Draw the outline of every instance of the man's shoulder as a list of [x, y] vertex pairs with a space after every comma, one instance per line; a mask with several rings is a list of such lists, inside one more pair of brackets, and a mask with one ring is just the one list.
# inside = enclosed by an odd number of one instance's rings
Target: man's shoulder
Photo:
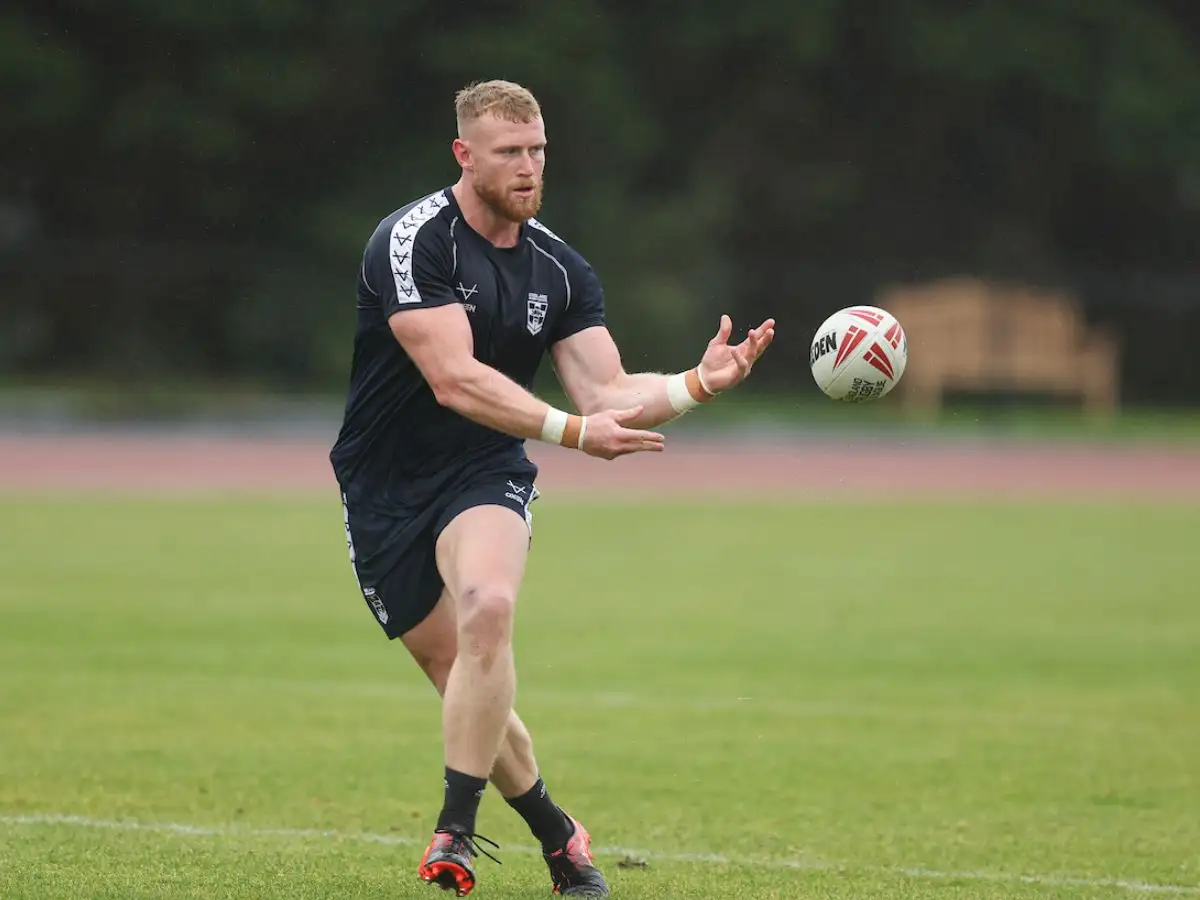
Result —
[[584, 256], [565, 240], [536, 218], [529, 218], [526, 223], [528, 227], [527, 235], [529, 240], [541, 250], [565, 263], [569, 263], [575, 266], [587, 267], [588, 263]]
[[445, 187], [407, 203], [379, 220], [372, 236], [372, 241], [385, 243], [391, 239], [394, 234], [415, 237], [418, 232], [422, 232], [422, 238], [428, 230], [423, 227], [446, 216], [451, 205]]

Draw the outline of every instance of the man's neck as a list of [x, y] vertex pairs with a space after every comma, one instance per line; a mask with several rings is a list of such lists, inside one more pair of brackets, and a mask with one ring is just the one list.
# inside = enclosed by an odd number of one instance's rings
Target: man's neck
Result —
[[470, 227], [496, 247], [506, 248], [515, 246], [520, 236], [520, 224], [498, 216], [482, 202], [463, 177], [452, 187], [452, 191], [465, 220]]

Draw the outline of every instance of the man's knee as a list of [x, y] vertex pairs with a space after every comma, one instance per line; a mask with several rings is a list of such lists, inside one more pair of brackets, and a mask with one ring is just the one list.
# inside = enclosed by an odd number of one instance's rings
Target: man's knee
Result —
[[460, 643], [466, 652], [482, 653], [510, 643], [516, 602], [516, 590], [511, 586], [495, 583], [480, 582], [468, 584], [457, 599], [459, 621]]

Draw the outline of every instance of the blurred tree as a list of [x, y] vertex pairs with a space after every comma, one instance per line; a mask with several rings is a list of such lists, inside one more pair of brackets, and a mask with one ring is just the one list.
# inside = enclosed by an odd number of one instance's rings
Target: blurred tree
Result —
[[453, 91], [475, 78], [506, 77], [529, 84], [545, 105], [550, 138], [545, 219], [598, 265], [608, 288], [613, 326], [632, 364], [668, 368], [689, 363], [726, 309], [740, 322], [785, 311], [799, 334], [836, 304], [866, 300], [878, 280], [964, 269], [1055, 280], [1083, 267], [1182, 269], [1193, 263], [1200, 212], [1200, 28], [1187, 0], [817, 0], [795, 5], [764, 0], [499, 2], [303, 3], [296, 1], [17, 0], [0, 15], [0, 85], [7, 104], [0, 125], [0, 264], [6, 320], [24, 337], [0, 343], [0, 365], [11, 369], [252, 375], [340, 383], [357, 254], [374, 223], [402, 202], [457, 178], [450, 151]]

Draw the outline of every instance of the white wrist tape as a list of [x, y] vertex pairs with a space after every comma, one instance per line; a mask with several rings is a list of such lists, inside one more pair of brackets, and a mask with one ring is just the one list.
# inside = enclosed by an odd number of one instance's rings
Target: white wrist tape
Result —
[[541, 431], [541, 440], [548, 443], [561, 444], [563, 436], [568, 420], [568, 413], [552, 407], [547, 412]]
[[700, 404], [691, 394], [686, 383], [686, 374], [682, 372], [670, 376], [667, 381], [667, 387], [668, 401], [675, 412], [681, 414], [689, 411]]
[[704, 383], [697, 367], [671, 376], [667, 380], [667, 388], [668, 400], [673, 410], [678, 414], [682, 414], [705, 402], [712, 400], [715, 396], [715, 392], [711, 391]]
[[541, 430], [541, 440], [550, 443], [569, 447], [573, 449], [582, 449], [586, 431], [587, 418], [570, 414], [552, 407], [547, 411]]

